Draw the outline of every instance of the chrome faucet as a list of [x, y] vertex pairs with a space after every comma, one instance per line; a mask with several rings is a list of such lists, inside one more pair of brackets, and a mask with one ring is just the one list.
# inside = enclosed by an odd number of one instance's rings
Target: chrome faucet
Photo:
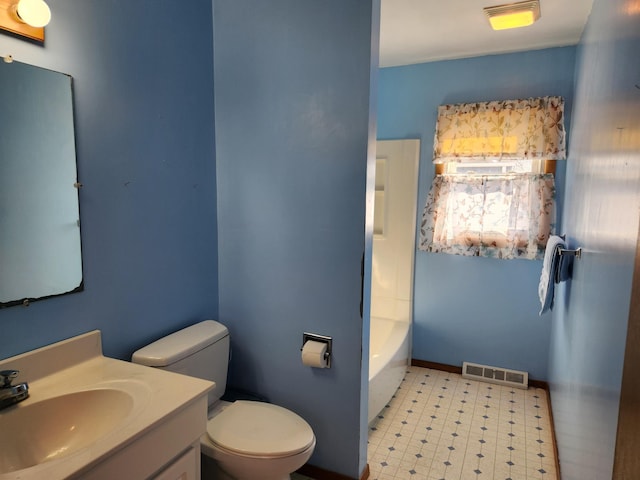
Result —
[[5, 408], [26, 399], [29, 395], [27, 382], [20, 383], [12, 386], [12, 380], [18, 376], [19, 371], [15, 370], [0, 370], [0, 376], [2, 380], [2, 385], [0, 385], [0, 409]]

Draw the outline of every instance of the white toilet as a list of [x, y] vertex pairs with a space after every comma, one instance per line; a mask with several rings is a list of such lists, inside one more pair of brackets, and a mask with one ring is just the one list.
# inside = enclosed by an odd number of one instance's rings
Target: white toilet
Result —
[[[201, 437], [201, 450], [203, 454], [203, 480], [217, 479], [226, 480], [290, 480], [290, 474], [305, 464], [313, 452], [316, 441], [313, 431], [307, 422], [296, 414], [284, 408], [269, 403], [241, 400], [231, 403], [219, 400], [226, 388], [229, 351], [229, 332], [225, 326], [213, 320], [207, 320], [169, 335], [135, 352], [132, 357], [132, 362], [214, 381], [216, 385], [209, 395], [209, 405], [207, 433]], [[214, 471], [209, 472], [206, 465], [214, 465]]]

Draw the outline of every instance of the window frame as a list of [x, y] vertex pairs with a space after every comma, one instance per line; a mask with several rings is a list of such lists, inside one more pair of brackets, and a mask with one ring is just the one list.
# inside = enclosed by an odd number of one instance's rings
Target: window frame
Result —
[[[550, 173], [555, 176], [556, 170], [556, 166], [557, 160], [544, 160], [543, 171], [544, 174]], [[440, 175], [445, 173], [445, 169], [446, 163], [439, 163], [435, 165], [435, 171], [434, 175]]]

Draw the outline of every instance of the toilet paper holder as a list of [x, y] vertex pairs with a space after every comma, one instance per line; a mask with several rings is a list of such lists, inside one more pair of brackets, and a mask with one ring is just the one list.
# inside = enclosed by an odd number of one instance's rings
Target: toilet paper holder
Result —
[[324, 343], [326, 343], [327, 346], [325, 354], [325, 357], [327, 364], [326, 368], [331, 368], [332, 337], [313, 333], [303, 332], [303, 337], [302, 345], [300, 349], [302, 351], [306, 342], [309, 341], [314, 341]]

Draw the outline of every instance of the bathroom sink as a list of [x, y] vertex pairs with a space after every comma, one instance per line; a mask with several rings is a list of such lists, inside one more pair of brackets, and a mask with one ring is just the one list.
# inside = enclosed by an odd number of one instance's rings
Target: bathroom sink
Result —
[[0, 474], [16, 471], [73, 454], [104, 437], [121, 425], [134, 408], [134, 398], [125, 391], [113, 388], [98, 388], [69, 393], [30, 403], [29, 400], [0, 411]]
[[[205, 433], [207, 413], [207, 393], [214, 387], [210, 382], [103, 356], [100, 330], [96, 330], [5, 359], [0, 359], [0, 370], [20, 371], [18, 381], [28, 383], [30, 396], [21, 402], [0, 410], [0, 480], [70, 480], [126, 478], [137, 479], [150, 478], [185, 452]], [[199, 457], [192, 453], [194, 469]]]

